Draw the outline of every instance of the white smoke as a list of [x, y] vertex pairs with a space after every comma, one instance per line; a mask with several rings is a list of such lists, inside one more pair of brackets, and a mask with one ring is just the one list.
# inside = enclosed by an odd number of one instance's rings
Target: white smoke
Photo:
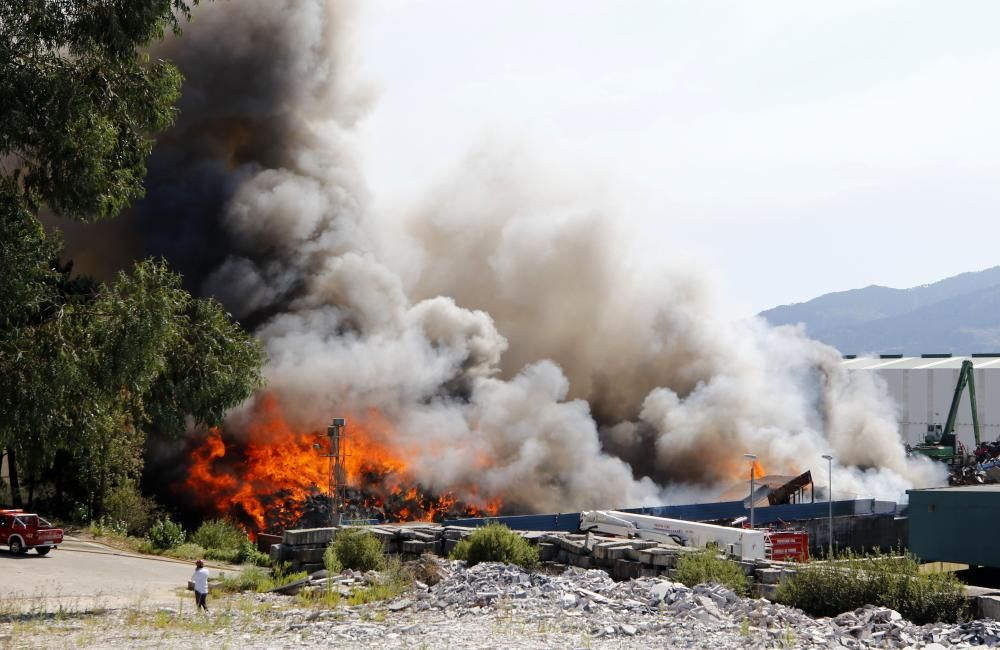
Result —
[[321, 430], [332, 414], [376, 409], [393, 424], [385, 441], [406, 452], [413, 478], [431, 491], [450, 490], [472, 503], [500, 495], [510, 509], [543, 511], [659, 504], [679, 494], [713, 497], [716, 489], [745, 475], [744, 452], [756, 453], [772, 474], [822, 468], [824, 452], [837, 457], [836, 485], [846, 493], [899, 499], [906, 487], [941, 482], [940, 472], [927, 462], [906, 459], [885, 387], [865, 375], [850, 375], [839, 365], [839, 355], [793, 328], [771, 328], [756, 320], [734, 322], [722, 316], [710, 273], [689, 265], [643, 275], [630, 264], [615, 207], [587, 182], [548, 172], [519, 151], [477, 151], [437, 185], [406, 219], [406, 231], [388, 227], [373, 215], [353, 152], [352, 130], [372, 95], [357, 79], [349, 42], [351, 7], [327, 0], [245, 0], [202, 5], [182, 38], [165, 49], [188, 76], [184, 113], [172, 144], [199, 158], [198, 168], [222, 169], [229, 192], [219, 210], [220, 259], [203, 284], [241, 318], [256, 319], [269, 357], [266, 375], [293, 426]]

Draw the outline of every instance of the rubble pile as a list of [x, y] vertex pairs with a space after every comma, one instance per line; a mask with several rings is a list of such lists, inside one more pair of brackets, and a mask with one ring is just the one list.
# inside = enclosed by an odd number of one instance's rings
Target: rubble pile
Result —
[[[891, 609], [870, 606], [832, 618], [814, 619], [803, 612], [761, 599], [744, 598], [719, 585], [700, 585], [690, 588], [663, 577], [646, 577], [616, 582], [605, 571], [570, 567], [556, 575], [527, 571], [514, 566], [486, 562], [469, 568], [464, 563], [425, 556], [421, 571], [432, 576], [435, 584], [418, 580], [410, 591], [388, 602], [322, 611], [295, 610], [287, 630], [310, 629], [309, 640], [364, 642], [374, 647], [412, 647], [436, 635], [447, 634], [450, 647], [492, 647], [512, 635], [519, 647], [682, 647], [725, 648], [758, 647], [843, 648], [887, 648], [1000, 647], [1000, 623], [985, 619], [963, 624], [913, 625]], [[363, 573], [348, 571], [336, 576], [317, 575], [310, 588], [326, 587], [328, 581], [343, 594], [380, 580], [376, 572]], [[378, 627], [363, 624], [373, 609], [385, 612], [385, 620]]]

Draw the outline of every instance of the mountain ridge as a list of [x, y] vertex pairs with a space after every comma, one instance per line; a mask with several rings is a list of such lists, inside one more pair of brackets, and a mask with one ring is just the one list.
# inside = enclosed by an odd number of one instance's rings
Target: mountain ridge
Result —
[[958, 354], [1000, 351], [1000, 265], [978, 271], [966, 272], [931, 283], [903, 289], [897, 289], [875, 284], [856, 289], [827, 293], [805, 302], [778, 306], [758, 314], [773, 325], [804, 324], [808, 336], [833, 346], [845, 354], [875, 353], [916, 355], [933, 352], [952, 352]]

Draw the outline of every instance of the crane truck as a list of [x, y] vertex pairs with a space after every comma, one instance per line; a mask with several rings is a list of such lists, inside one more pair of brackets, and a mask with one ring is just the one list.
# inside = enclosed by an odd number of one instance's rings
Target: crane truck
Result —
[[669, 544], [702, 548], [715, 547], [743, 560], [765, 559], [803, 561], [808, 560], [808, 535], [801, 531], [774, 531], [725, 526], [616, 511], [586, 511], [581, 513], [580, 531], [585, 532], [596, 532]]

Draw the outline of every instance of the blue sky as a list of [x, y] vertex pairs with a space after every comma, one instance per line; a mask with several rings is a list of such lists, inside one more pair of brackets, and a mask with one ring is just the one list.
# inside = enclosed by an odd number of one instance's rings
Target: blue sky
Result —
[[719, 271], [736, 313], [751, 313], [774, 305], [874, 283], [904, 288], [1000, 263], [991, 244], [1000, 237], [1000, 133], [1000, 41], [995, 36], [1000, 3], [864, 2], [833, 3], [661, 1], [601, 2], [586, 1], [500, 2], [378, 0], [361, 5], [357, 51], [361, 67], [378, 89], [378, 102], [359, 130], [365, 170], [380, 210], [398, 212], [475, 145], [493, 139], [514, 139], [566, 170], [578, 167], [606, 183], [638, 254], [651, 265], [680, 253], [696, 256]]

